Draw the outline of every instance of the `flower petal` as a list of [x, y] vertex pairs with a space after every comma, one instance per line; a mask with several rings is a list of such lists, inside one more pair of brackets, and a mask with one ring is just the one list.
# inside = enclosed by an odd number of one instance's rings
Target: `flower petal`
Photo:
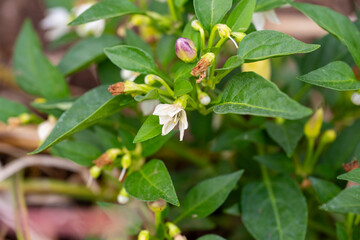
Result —
[[140, 103], [140, 108], [143, 114], [143, 115], [147, 116], [151, 114], [154, 110], [155, 108], [159, 103], [159, 101], [155, 99], [156, 100], [146, 100]]
[[169, 107], [170, 109], [172, 105], [170, 104], [158, 104], [155, 108], [154, 113], [153, 111], [153, 115], [159, 115], [157, 116], [164, 115], [169, 115], [167, 114]]
[[276, 24], [280, 24], [280, 21], [277, 16], [274, 10], [271, 10], [263, 12], [267, 20], [271, 22]]
[[162, 131], [162, 135], [167, 135], [170, 131], [174, 129], [174, 128], [178, 122], [176, 121], [171, 120], [171, 121], [166, 122], [163, 126]]
[[264, 30], [265, 22], [265, 17], [263, 13], [264, 12], [256, 12], [253, 14], [252, 21], [256, 29], [256, 30], [260, 31], [258, 30]]

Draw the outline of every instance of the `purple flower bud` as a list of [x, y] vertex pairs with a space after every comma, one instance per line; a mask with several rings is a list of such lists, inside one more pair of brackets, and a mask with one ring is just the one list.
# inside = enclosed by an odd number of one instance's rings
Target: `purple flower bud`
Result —
[[176, 42], [175, 49], [176, 55], [183, 61], [187, 63], [194, 62], [197, 56], [197, 50], [192, 40], [185, 38], [178, 38]]

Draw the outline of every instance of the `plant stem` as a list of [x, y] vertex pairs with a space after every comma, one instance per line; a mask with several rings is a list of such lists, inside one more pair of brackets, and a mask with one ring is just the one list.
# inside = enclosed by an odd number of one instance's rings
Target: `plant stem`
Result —
[[168, 0], [168, 2], [169, 10], [174, 21], [177, 22], [178, 20], [177, 14], [174, 3], [174, 0]]
[[162, 225], [162, 211], [159, 211], [155, 212], [155, 222], [156, 230], [156, 234], [159, 238], [159, 234], [160, 236], [164, 234], [161, 234], [161, 231], [163, 230]]
[[314, 165], [313, 160], [313, 152], [315, 143], [315, 139], [311, 138], [308, 138], [307, 152], [305, 160], [303, 169], [305, 174], [311, 174], [313, 170], [313, 168], [312, 166]]
[[349, 237], [349, 240], [352, 240], [353, 239], [352, 234], [353, 236], [353, 225], [355, 216], [356, 215], [352, 213], [348, 213], [345, 225], [346, 225], [346, 229]]
[[31, 240], [30, 236], [28, 222], [28, 215], [27, 211], [25, 198], [21, 178], [22, 178], [22, 174], [21, 172], [12, 177], [12, 191], [14, 207], [15, 222], [16, 228], [16, 235], [18, 240]]
[[215, 39], [217, 28], [213, 27], [210, 34], [207, 47], [208, 49], [212, 47]]
[[[67, 183], [55, 180], [28, 180], [23, 182], [22, 183], [23, 191], [26, 193], [54, 193], [73, 197], [77, 199], [90, 200], [101, 200], [112, 201], [116, 200], [116, 194], [96, 194], [86, 187], [81, 185]], [[0, 183], [0, 190], [8, 190], [12, 187], [9, 181], [5, 181]]]

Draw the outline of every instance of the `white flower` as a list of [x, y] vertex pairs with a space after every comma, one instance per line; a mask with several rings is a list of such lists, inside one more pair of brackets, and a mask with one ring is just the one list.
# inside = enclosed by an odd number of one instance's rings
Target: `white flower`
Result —
[[47, 39], [51, 41], [55, 40], [64, 35], [70, 31], [70, 27], [67, 26], [71, 19], [70, 14], [65, 8], [61, 7], [57, 7], [55, 8], [47, 9], [46, 16], [40, 23], [40, 27], [44, 30], [46, 30], [45, 36], [46, 38]]
[[211, 102], [211, 98], [206, 94], [202, 96], [200, 96], [200, 102], [201, 104], [206, 106], [207, 105]]
[[49, 116], [48, 120], [45, 121], [38, 125], [37, 131], [40, 142], [43, 142], [49, 135], [56, 124], [56, 118], [52, 116]]
[[159, 121], [161, 125], [163, 125], [162, 131], [162, 135], [166, 135], [167, 134], [179, 123], [180, 136], [180, 141], [184, 140], [183, 139], [184, 134], [184, 130], [188, 128], [188, 124], [185, 110], [179, 105], [177, 104], [160, 104], [158, 105], [157, 105], [153, 113], [153, 115], [155, 115], [159, 116]]
[[[78, 26], [77, 25], [75, 29], [79, 36], [84, 37], [91, 35], [98, 37], [103, 33], [105, 26], [105, 20], [98, 20], [96, 21], [95, 21], [84, 24]], [[82, 4], [73, 8], [72, 10], [77, 18], [80, 15], [89, 8], [96, 2], [87, 2], [89, 3]]]
[[354, 93], [353, 94], [351, 98], [352, 103], [358, 106], [360, 105], [360, 94], [356, 92]]
[[276, 24], [280, 24], [280, 21], [277, 16], [274, 10], [268, 10], [270, 11], [259, 12], [255, 12], [253, 15], [252, 21], [255, 27], [258, 31], [260, 30], [264, 30], [265, 23], [266, 19], [271, 22]]
[[160, 103], [159, 101], [155, 99], [156, 100], [146, 100], [140, 103], [140, 108], [144, 116], [147, 116], [151, 114], [154, 110], [156, 106]]
[[120, 71], [120, 75], [123, 80], [128, 80], [133, 82], [140, 74], [139, 73], [124, 69], [121, 69]]

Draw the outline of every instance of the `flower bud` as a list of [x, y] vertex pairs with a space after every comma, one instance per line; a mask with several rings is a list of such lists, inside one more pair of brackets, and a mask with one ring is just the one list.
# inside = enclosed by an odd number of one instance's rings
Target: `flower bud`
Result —
[[122, 157], [121, 162], [122, 168], [128, 169], [130, 167], [132, 160], [131, 162], [131, 157], [129, 153], [126, 154]]
[[197, 31], [199, 31], [203, 30], [203, 28], [199, 20], [193, 20], [191, 23], [192, 28]]
[[208, 94], [207, 94], [203, 92], [201, 92], [198, 96], [199, 100], [201, 104], [206, 106], [207, 105], [211, 102], [211, 99]]
[[93, 177], [95, 179], [99, 177], [101, 172], [101, 168], [100, 168], [95, 165], [96, 166], [92, 166], [89, 171], [89, 172], [92, 178]]
[[322, 136], [321, 138], [321, 142], [323, 142], [325, 144], [331, 143], [331, 142], [335, 141], [336, 137], [336, 132], [334, 130], [330, 129], [330, 130], [325, 131]]
[[305, 134], [307, 138], [312, 138], [312, 139], [316, 138], [319, 134], [321, 129], [323, 119], [323, 115], [324, 113], [322, 107], [315, 112], [315, 113], [308, 121], [305, 126], [304, 131]]
[[275, 119], [275, 123], [279, 125], [282, 125], [285, 121], [285, 119], [284, 118], [276, 117]]
[[231, 35], [232, 36], [234, 37], [237, 43], [240, 43], [246, 35], [245, 33], [241, 32], [232, 32]]
[[351, 100], [354, 105], [360, 106], [360, 94], [357, 92], [353, 93], [353, 95], [351, 96]]
[[129, 196], [125, 189], [126, 188], [122, 188], [119, 193], [117, 197], [117, 200], [119, 204], [124, 204], [128, 203], [129, 199]]
[[162, 199], [157, 199], [159, 200], [148, 202], [147, 204], [149, 208], [152, 212], [162, 212], [166, 207], [166, 201]]
[[181, 233], [181, 231], [175, 224], [171, 222], [167, 222], [166, 225], [169, 236], [172, 238]]
[[133, 82], [140, 74], [141, 73], [130, 71], [131, 70], [121, 69], [120, 71], [120, 75], [123, 80], [128, 80]]
[[214, 62], [215, 58], [215, 54], [211, 52], [209, 52], [205, 54], [200, 58], [205, 60], [209, 63], [212, 64]]
[[150, 91], [151, 89], [148, 85], [144, 84], [136, 84], [136, 83], [129, 80], [128, 80], [124, 82], [119, 82], [111, 85], [109, 86], [108, 91], [114, 96], [115, 96], [126, 93], [146, 93]]
[[192, 40], [185, 38], [178, 38], [176, 42], [175, 49], [176, 54], [178, 57], [178, 58], [187, 63], [193, 62], [196, 60], [197, 54], [197, 50]]
[[144, 15], [136, 14], [134, 16], [133, 14], [129, 22], [133, 25], [136, 26], [146, 25], [150, 24], [151, 20], [150, 18]]
[[138, 238], [138, 240], [149, 240], [150, 238], [150, 234], [148, 230], [143, 230], [139, 233]]
[[112, 160], [115, 160], [116, 159], [118, 155], [122, 154], [122, 150], [118, 148], [110, 148], [112, 149], [108, 149], [106, 152]]
[[160, 79], [159, 77], [153, 74], [149, 74], [145, 76], [144, 81], [146, 84], [151, 85], [155, 84], [156, 81]]
[[229, 38], [231, 34], [231, 29], [225, 24], [217, 24], [213, 27], [217, 28], [220, 38]]

